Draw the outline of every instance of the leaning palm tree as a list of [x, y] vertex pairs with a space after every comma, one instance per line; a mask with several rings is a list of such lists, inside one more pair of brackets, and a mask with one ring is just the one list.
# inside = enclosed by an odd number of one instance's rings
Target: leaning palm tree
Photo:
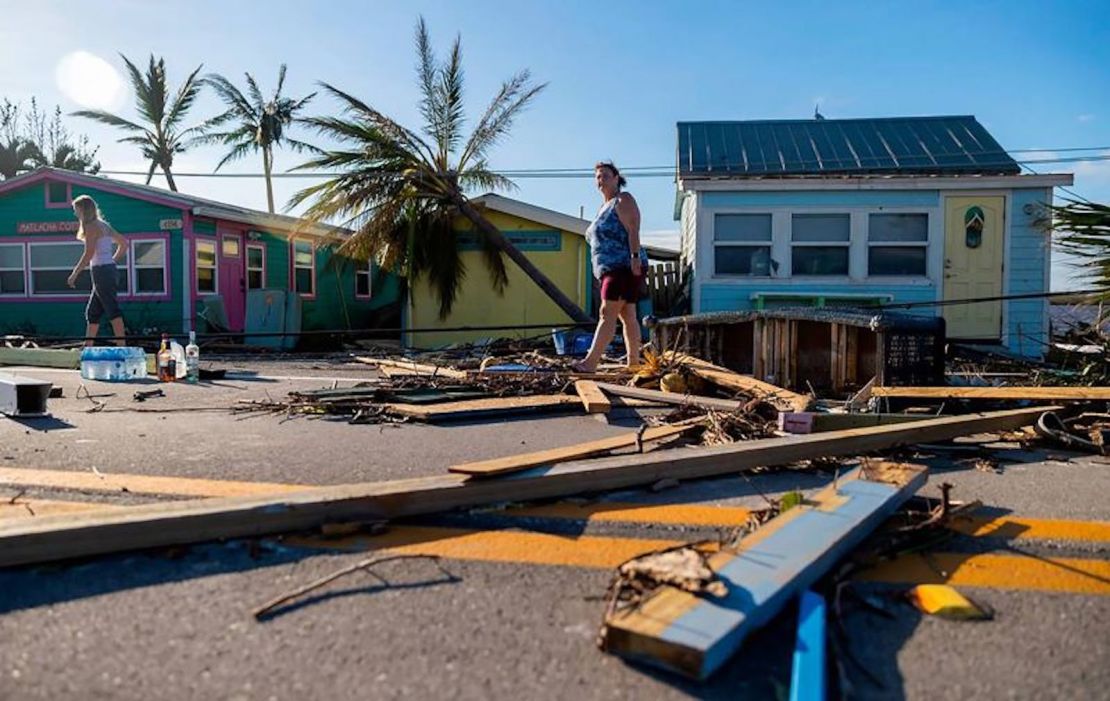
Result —
[[31, 141], [18, 137], [10, 137], [0, 143], [0, 178], [8, 179], [20, 174], [34, 169], [41, 157], [39, 151]]
[[[231, 148], [216, 166], [217, 171], [225, 164], [243, 157], [248, 153], [261, 151], [269, 211], [275, 212], [272, 181], [273, 149], [284, 144], [295, 151], [316, 150], [309, 145], [285, 136], [285, 129], [297, 120], [297, 115], [315, 95], [315, 92], [298, 100], [281, 96], [287, 65], [281, 64], [276, 89], [269, 99], [264, 98], [255, 80], [249, 73], [244, 74], [250, 99], [227, 79], [217, 74], [207, 75], [203, 82], [212, 87], [228, 108], [224, 113], [208, 121], [204, 126], [205, 133], [196, 140], [205, 143], [219, 143]], [[235, 123], [228, 130], [212, 133], [213, 128], [230, 123]]]
[[1064, 252], [1074, 257], [1076, 266], [1082, 271], [1083, 277], [1102, 288], [1104, 297], [1110, 297], [1104, 290], [1110, 289], [1110, 206], [1089, 201], [1067, 199], [1065, 206], [1048, 205], [1040, 223], [1050, 225], [1057, 234], [1057, 245]]
[[161, 167], [171, 191], [178, 191], [171, 171], [175, 155], [184, 152], [198, 127], [182, 129], [181, 124], [201, 88], [201, 81], [197, 78], [202, 66], [198, 66], [187, 78], [172, 97], [167, 81], [164, 59], [157, 59], [151, 54], [145, 76], [126, 56], [122, 56], [135, 96], [135, 107], [142, 119], [142, 125], [102, 110], [82, 110], [72, 114], [117, 127], [131, 134], [117, 141], [137, 145], [145, 158], [151, 161], [145, 184], [150, 183], [156, 169]]
[[496, 292], [504, 292], [508, 279], [501, 253], [509, 256], [570, 318], [583, 323], [591, 320], [468, 201], [465, 191], [472, 188], [512, 190], [513, 182], [491, 170], [487, 161], [488, 151], [509, 132], [514, 120], [546, 85], [533, 83], [526, 69], [505, 82], [464, 142], [463, 83], [460, 40], [457, 36], [447, 60], [440, 65], [434, 55], [423, 18], [417, 24], [416, 39], [424, 137], [401, 125], [363, 101], [324, 82], [323, 88], [344, 105], [344, 116], [311, 118], [304, 121], [342, 146], [322, 153], [297, 168], [340, 171], [339, 175], [294, 194], [290, 207], [312, 200], [304, 215], [308, 221], [339, 223], [355, 231], [341, 246], [342, 253], [363, 259], [375, 256], [384, 269], [398, 269], [411, 280], [426, 273], [439, 299], [441, 319], [448, 315], [466, 272], [451, 221], [460, 214], [473, 224]]

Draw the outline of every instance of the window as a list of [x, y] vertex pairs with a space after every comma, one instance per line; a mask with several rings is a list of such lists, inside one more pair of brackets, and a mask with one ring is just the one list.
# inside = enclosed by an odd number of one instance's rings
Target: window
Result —
[[68, 183], [60, 182], [46, 182], [46, 208], [64, 208], [71, 206], [72, 194], [71, 187]]
[[355, 296], [358, 298], [370, 298], [372, 295], [372, 262], [369, 261], [365, 263], [359, 263], [355, 273], [355, 283], [356, 287]]
[[197, 239], [196, 246], [195, 268], [196, 272], [196, 290], [198, 294], [216, 293], [217, 287], [216, 241]]
[[293, 275], [294, 291], [300, 295], [314, 295], [315, 269], [314, 264], [313, 245], [310, 241], [293, 240]]
[[265, 249], [264, 245], [258, 244], [248, 244], [246, 248], [247, 256], [246, 266], [247, 274], [247, 289], [262, 289], [265, 285]]
[[91, 291], [91, 279], [88, 269], [81, 272], [76, 281], [75, 289], [67, 286], [67, 280], [74, 267], [84, 252], [84, 244], [80, 242], [66, 243], [28, 243], [30, 268], [31, 292], [37, 295], [63, 295]]
[[734, 275], [767, 276], [771, 275], [771, 257], [772, 219], [770, 214], [716, 214], [714, 224], [714, 269], [716, 275]]
[[131, 255], [134, 280], [133, 288], [136, 295], [145, 295], [164, 294], [166, 290], [166, 242], [162, 240], [136, 240], [131, 242]]
[[849, 214], [793, 214], [791, 228], [792, 260], [792, 275], [847, 276], [849, 271], [850, 220]]
[[222, 256], [227, 257], [240, 257], [240, 242], [237, 236], [232, 236], [226, 236], [222, 238]]
[[901, 214], [869, 214], [868, 241], [868, 276], [926, 276], [927, 270], [928, 215], [923, 213]]
[[0, 244], [0, 295], [24, 295], [26, 291], [25, 269], [24, 262], [24, 245], [20, 244]]

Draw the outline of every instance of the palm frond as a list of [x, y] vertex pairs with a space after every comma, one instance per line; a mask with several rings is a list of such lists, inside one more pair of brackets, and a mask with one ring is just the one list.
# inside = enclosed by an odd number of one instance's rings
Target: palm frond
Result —
[[472, 158], [480, 158], [509, 131], [516, 116], [541, 92], [546, 88], [547, 84], [531, 85], [531, 76], [529, 71], [523, 70], [504, 83], [498, 93], [487, 108], [472, 134], [460, 158], [459, 168], [463, 170]]
[[147, 129], [135, 123], [118, 116], [102, 110], [80, 110], [71, 113], [72, 116], [87, 118], [98, 122], [130, 131], [134, 131], [146, 133]]
[[187, 78], [178, 91], [169, 109], [165, 121], [167, 131], [175, 127], [190, 109], [201, 89], [201, 84], [197, 78], [204, 65], [199, 65]]
[[463, 77], [461, 43], [461, 37], [456, 36], [448, 62], [441, 71], [439, 85], [442, 130], [439, 144], [442, 161], [441, 167], [446, 171], [448, 155], [456, 150], [462, 137], [461, 133], [464, 123], [463, 100]]

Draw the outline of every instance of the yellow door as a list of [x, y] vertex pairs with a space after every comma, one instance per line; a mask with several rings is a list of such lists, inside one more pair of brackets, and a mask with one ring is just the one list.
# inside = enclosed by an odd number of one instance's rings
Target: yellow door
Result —
[[[946, 197], [943, 297], [945, 301], [989, 297], [1002, 296], [1004, 237], [1004, 198], [1000, 196], [961, 197]], [[942, 307], [948, 337], [958, 339], [997, 340], [1001, 338], [1001, 301], [950, 305]]]

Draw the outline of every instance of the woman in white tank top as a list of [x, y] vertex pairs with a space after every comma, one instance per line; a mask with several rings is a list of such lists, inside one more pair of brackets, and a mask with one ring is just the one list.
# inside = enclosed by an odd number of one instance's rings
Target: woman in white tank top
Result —
[[73, 199], [73, 209], [79, 221], [77, 238], [85, 242], [85, 251], [66, 282], [71, 288], [76, 286], [76, 279], [85, 266], [89, 266], [92, 280], [92, 289], [86, 309], [87, 328], [85, 346], [94, 345], [99, 329], [100, 318], [107, 316], [110, 321], [116, 344], [121, 346], [125, 345], [125, 325], [116, 296], [117, 276], [117, 263], [126, 249], [126, 239], [104, 221], [94, 200], [86, 195]]

